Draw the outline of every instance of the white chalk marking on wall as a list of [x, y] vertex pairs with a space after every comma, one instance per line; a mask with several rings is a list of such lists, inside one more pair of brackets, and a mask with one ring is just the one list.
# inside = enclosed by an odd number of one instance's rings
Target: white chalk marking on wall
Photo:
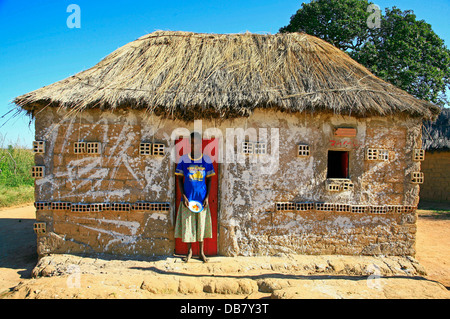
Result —
[[81, 219], [92, 220], [98, 221], [100, 225], [104, 222], [104, 223], [113, 224], [119, 226], [124, 226], [130, 230], [131, 235], [126, 235], [119, 232], [114, 231], [85, 225], [81, 223], [77, 224], [78, 225], [88, 229], [109, 235], [114, 238], [109, 241], [105, 247], [106, 251], [109, 247], [109, 246], [117, 242], [124, 244], [132, 244], [136, 242], [139, 237], [135, 235], [140, 226], [139, 222], [126, 221], [116, 220], [98, 219], [85, 217], [77, 217], [77, 219]]
[[161, 213], [151, 213], [153, 214], [148, 215], [148, 217], [154, 219], [159, 220], [157, 219], [162, 220], [167, 220], [168, 218], [167, 214]]
[[136, 134], [133, 132], [129, 132], [129, 126], [125, 125], [122, 129], [120, 133], [116, 142], [111, 150], [111, 154], [109, 157], [110, 160], [115, 154], [115, 150], [119, 147], [119, 151], [117, 154], [117, 159], [114, 164], [115, 168], [112, 173], [114, 177], [117, 171], [117, 170], [121, 163], [124, 165], [136, 181], [143, 187], [144, 187], [141, 180], [137, 175], [133, 168], [131, 166], [129, 162], [129, 158], [126, 152], [136, 140]]

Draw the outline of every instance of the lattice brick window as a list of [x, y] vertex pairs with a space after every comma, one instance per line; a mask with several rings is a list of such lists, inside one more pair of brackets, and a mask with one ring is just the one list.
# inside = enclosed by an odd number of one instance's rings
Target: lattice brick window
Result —
[[77, 154], [85, 154], [86, 152], [86, 143], [84, 142], [74, 142], [74, 153]]
[[41, 154], [45, 153], [45, 142], [43, 141], [33, 141], [33, 152], [39, 154]]
[[369, 207], [366, 205], [351, 205], [351, 213], [367, 213], [369, 211]]
[[296, 205], [296, 210], [299, 211], [309, 211], [314, 210], [314, 203], [310, 202], [297, 202]]
[[354, 184], [350, 179], [344, 178], [327, 178], [326, 183], [326, 190], [332, 192], [336, 192], [353, 190], [354, 186]]
[[341, 184], [337, 183], [336, 183], [331, 182], [327, 183], [327, 190], [331, 192], [339, 192], [341, 189]]
[[378, 149], [368, 148], [366, 151], [366, 160], [378, 160]]
[[334, 211], [337, 212], [351, 212], [351, 206], [348, 204], [334, 204]]
[[142, 155], [165, 156], [165, 145], [162, 143], [155, 143], [141, 142], [139, 148], [139, 154]]
[[137, 202], [132, 205], [131, 209], [134, 211], [169, 211], [170, 209], [170, 204], [165, 202]]
[[405, 206], [399, 205], [386, 205], [386, 212], [389, 213], [404, 213], [405, 211]]
[[137, 211], [149, 211], [150, 209], [150, 202], [135, 202], [131, 207], [132, 210]]
[[37, 222], [39, 223], [34, 223], [34, 224], [33, 228], [35, 233], [38, 234], [42, 234], [46, 233], [46, 223], [42, 222]]
[[256, 142], [258, 143], [254, 143], [254, 154], [261, 155], [267, 154], [267, 143], [265, 142]]
[[300, 144], [298, 145], [297, 156], [302, 157], [306, 157], [310, 155], [310, 149], [309, 145], [304, 144]]
[[416, 208], [416, 206], [406, 205], [404, 206], [403, 207], [403, 213], [413, 213]]
[[370, 207], [369, 212], [375, 214], [385, 214], [387, 210], [386, 211], [386, 206], [382, 205], [373, 205], [371, 206]]
[[77, 204], [72, 203], [71, 206], [71, 212], [90, 212], [90, 204], [86, 204], [76, 203]]
[[332, 212], [334, 209], [334, 204], [332, 203], [315, 203], [315, 210], [317, 211], [321, 211]]
[[90, 205], [90, 211], [93, 212], [102, 212], [104, 207], [103, 203], [93, 203], [91, 204]]
[[422, 184], [424, 181], [424, 173], [422, 172], [412, 172], [411, 175], [411, 183], [416, 184]]
[[109, 203], [92, 203], [94, 204], [90, 204], [91, 213], [92, 212], [96, 212], [109, 211], [111, 207], [111, 204]]
[[139, 150], [139, 154], [142, 155], [151, 155], [152, 153], [152, 145], [151, 143], [147, 143], [143, 142], [144, 143], [140, 143]]
[[131, 210], [131, 204], [129, 203], [112, 203], [111, 206], [111, 211], [116, 211], [127, 212]]
[[389, 159], [389, 150], [383, 149], [379, 149], [378, 152], [378, 160], [383, 161], [388, 161]]
[[71, 203], [69, 202], [52, 202], [51, 205], [51, 209], [54, 210], [70, 210], [71, 208]]
[[49, 202], [35, 202], [34, 205], [37, 211], [38, 210], [46, 210], [51, 208], [51, 203]]
[[150, 203], [150, 211], [169, 211], [170, 209], [170, 204], [168, 203], [159, 203], [153, 202], [155, 203]]
[[33, 166], [31, 172], [32, 178], [43, 178], [45, 175], [44, 170], [45, 172], [45, 166]]
[[354, 189], [354, 183], [350, 181], [346, 181], [341, 184], [342, 185], [342, 189], [343, 191], [352, 190]]
[[242, 142], [242, 153], [245, 154], [253, 154], [254, 152], [254, 143], [246, 141]]
[[101, 144], [98, 142], [86, 142], [86, 153], [89, 154], [100, 154]]
[[276, 203], [275, 207], [276, 211], [294, 211], [296, 208], [296, 206], [294, 202], [276, 202]]
[[416, 161], [423, 161], [425, 157], [425, 150], [421, 149], [414, 149], [413, 152], [413, 160]]
[[366, 151], [366, 160], [375, 161], [388, 161], [389, 159], [389, 150], [385, 149], [380, 149], [368, 148]]
[[404, 204], [402, 213], [414, 213], [414, 212], [417, 208], [416, 206], [406, 205], [405, 206]]
[[155, 156], [164, 156], [165, 145], [161, 143], [153, 143], [152, 146], [152, 155]]

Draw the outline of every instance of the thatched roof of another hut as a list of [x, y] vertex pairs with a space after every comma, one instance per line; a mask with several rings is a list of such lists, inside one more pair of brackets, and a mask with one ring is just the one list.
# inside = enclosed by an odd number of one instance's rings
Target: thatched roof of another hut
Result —
[[378, 78], [337, 48], [318, 38], [302, 33], [266, 35], [256, 34], [202, 34], [186, 32], [157, 31], [144, 36], [119, 48], [94, 66], [73, 76], [18, 97], [13, 102], [32, 113], [36, 107], [51, 106], [67, 108], [75, 112], [82, 111], [88, 108], [113, 109], [125, 107], [145, 109], [150, 113], [189, 120], [207, 117], [232, 117], [247, 116], [256, 108], [274, 108], [288, 112], [317, 111], [329, 111], [339, 114], [348, 114], [357, 116], [386, 115], [401, 113], [433, 119], [439, 112], [439, 108], [431, 103], [420, 100]]
[[423, 132], [422, 136], [423, 144], [423, 148], [428, 151], [450, 151], [450, 109], [447, 108], [442, 110], [442, 111], [435, 122], [430, 122], [426, 123], [423, 127]]

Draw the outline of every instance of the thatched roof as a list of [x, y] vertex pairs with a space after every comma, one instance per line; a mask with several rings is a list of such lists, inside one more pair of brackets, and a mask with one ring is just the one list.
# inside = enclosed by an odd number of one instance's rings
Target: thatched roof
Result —
[[428, 151], [450, 151], [450, 109], [443, 109], [435, 122], [431, 122], [427, 123], [423, 126], [423, 132], [422, 136], [423, 144], [423, 148]]
[[194, 118], [247, 116], [256, 108], [275, 108], [286, 111], [331, 111], [335, 113], [359, 116], [382, 115], [401, 113], [428, 118], [432, 118], [439, 113], [439, 107], [418, 99], [376, 77], [346, 54], [323, 40], [303, 33], [266, 35], [256, 34], [202, 34], [186, 32], [157, 31], [144, 36], [119, 48], [91, 68], [63, 80], [18, 97], [13, 102], [32, 113], [36, 107], [51, 106], [69, 108], [76, 112], [89, 108], [114, 109], [124, 107], [143, 108], [152, 113], [190, 120]]

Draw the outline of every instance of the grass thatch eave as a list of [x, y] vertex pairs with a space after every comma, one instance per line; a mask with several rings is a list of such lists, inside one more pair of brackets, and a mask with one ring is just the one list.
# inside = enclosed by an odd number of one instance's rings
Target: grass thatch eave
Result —
[[432, 122], [426, 122], [423, 127], [422, 142], [423, 140], [423, 147], [427, 152], [444, 151], [450, 151], [450, 109], [447, 108], [442, 110], [436, 121]]
[[356, 116], [381, 116], [403, 113], [428, 119], [436, 118], [440, 108], [430, 103], [420, 100], [378, 78], [343, 52], [322, 40], [302, 33], [268, 35], [250, 34], [204, 34], [158, 31], [142, 37], [116, 50], [93, 67], [63, 80], [18, 97], [14, 101], [17, 105], [32, 112], [33, 108], [49, 106], [69, 108], [75, 113], [91, 108], [108, 109], [112, 110], [124, 107], [145, 109], [150, 113], [187, 120], [206, 117], [216, 117], [225, 118], [247, 116], [256, 108], [274, 107], [283, 111], [296, 112], [329, 110], [337, 114], [346, 114]]

